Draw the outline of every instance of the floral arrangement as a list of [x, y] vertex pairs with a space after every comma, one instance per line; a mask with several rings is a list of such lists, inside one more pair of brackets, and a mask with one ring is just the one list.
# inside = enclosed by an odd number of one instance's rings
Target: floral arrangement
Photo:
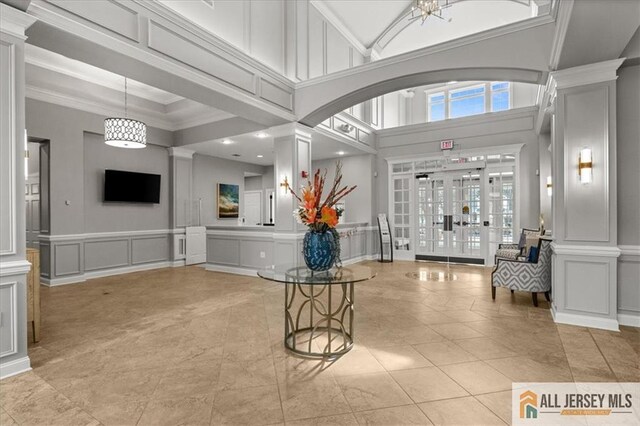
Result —
[[342, 179], [342, 164], [337, 162], [335, 175], [332, 187], [323, 202], [322, 195], [325, 186], [326, 174], [326, 169], [323, 174], [319, 169], [315, 172], [312, 183], [309, 179], [306, 185], [302, 187], [300, 195], [295, 192], [285, 179], [284, 185], [293, 195], [299, 201], [299, 206], [294, 212], [294, 216], [298, 222], [307, 225], [312, 231], [319, 232], [324, 232], [328, 230], [334, 230], [344, 210], [336, 207], [336, 204], [347, 195], [353, 191], [357, 186], [347, 187], [349, 186], [340, 187]]

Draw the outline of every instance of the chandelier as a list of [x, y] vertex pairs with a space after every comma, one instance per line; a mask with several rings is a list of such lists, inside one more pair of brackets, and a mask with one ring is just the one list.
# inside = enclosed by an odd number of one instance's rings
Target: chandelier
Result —
[[127, 118], [127, 79], [125, 76], [125, 113], [123, 118], [106, 118], [104, 121], [105, 134], [104, 132], [105, 143], [111, 146], [125, 148], [146, 148], [146, 124], [140, 121]]
[[414, 6], [412, 6], [410, 21], [421, 19], [423, 25], [428, 17], [433, 16], [451, 23], [451, 18], [445, 19], [442, 15], [442, 11], [447, 8], [451, 6], [449, 0], [445, 0], [445, 4], [441, 6], [438, 0], [416, 0]]

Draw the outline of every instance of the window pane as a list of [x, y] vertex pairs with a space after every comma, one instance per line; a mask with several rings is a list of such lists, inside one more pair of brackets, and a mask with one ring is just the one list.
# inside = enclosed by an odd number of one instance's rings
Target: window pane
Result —
[[503, 92], [492, 93], [492, 112], [500, 111], [509, 110], [509, 91], [501, 91]]
[[454, 91], [450, 92], [450, 98], [452, 99], [456, 99], [469, 96], [480, 95], [484, 93], [485, 87], [483, 86], [476, 86], [476, 87]]
[[444, 120], [445, 118], [445, 107], [444, 103], [440, 103], [438, 104], [434, 104], [430, 105], [429, 120], [430, 121], [437, 121]]
[[484, 113], [484, 96], [477, 96], [475, 97], [452, 100], [450, 106], [450, 118], [455, 118], [468, 116], [478, 114]]
[[444, 100], [444, 93], [440, 92], [435, 94], [429, 95], [429, 101], [430, 103], [443, 102]]
[[491, 90], [494, 91], [508, 89], [509, 87], [509, 83], [507, 82], [495, 82], [491, 84]]

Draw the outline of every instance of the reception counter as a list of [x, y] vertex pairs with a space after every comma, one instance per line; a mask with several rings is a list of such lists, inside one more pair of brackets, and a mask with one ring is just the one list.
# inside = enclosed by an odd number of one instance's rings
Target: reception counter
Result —
[[[283, 258], [294, 256], [296, 252], [301, 254], [304, 232], [293, 234], [279, 234], [273, 226], [243, 225], [213, 225], [207, 227], [207, 259], [206, 268], [210, 270], [243, 274], [255, 276], [258, 270], [279, 262]], [[364, 222], [339, 224], [337, 228], [341, 238], [341, 258], [344, 264], [352, 263], [375, 257], [378, 249], [376, 235], [368, 224]]]

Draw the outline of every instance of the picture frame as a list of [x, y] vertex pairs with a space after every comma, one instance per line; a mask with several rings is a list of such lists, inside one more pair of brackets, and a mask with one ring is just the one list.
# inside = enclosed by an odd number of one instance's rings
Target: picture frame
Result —
[[240, 195], [239, 186], [235, 184], [217, 183], [217, 219], [235, 219], [239, 218]]

